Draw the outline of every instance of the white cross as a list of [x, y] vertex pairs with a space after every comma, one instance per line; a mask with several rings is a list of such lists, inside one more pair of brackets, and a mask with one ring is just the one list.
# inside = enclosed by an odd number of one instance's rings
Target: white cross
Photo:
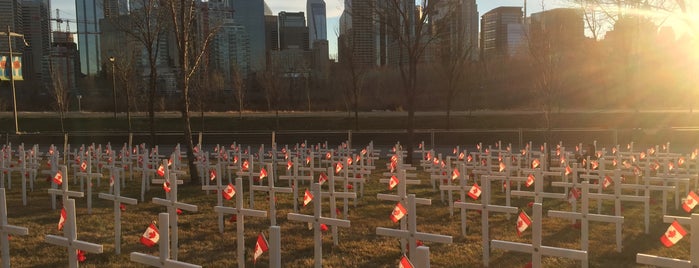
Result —
[[2, 248], [2, 267], [10, 267], [10, 253], [9, 240], [8, 235], [28, 235], [28, 229], [25, 227], [20, 227], [8, 224], [7, 219], [7, 210], [5, 190], [4, 188], [0, 188], [0, 245]]
[[[294, 212], [298, 212], [298, 197], [299, 181], [307, 181], [312, 182], [314, 179], [312, 175], [305, 176], [303, 175], [299, 175], [299, 171], [305, 167], [299, 167], [299, 158], [295, 157], [292, 157], [292, 166], [290, 172], [288, 170], [286, 176], [279, 176], [279, 180], [289, 180], [289, 186], [292, 188]], [[312, 174], [314, 168], [310, 167], [306, 169], [310, 169]]]
[[[534, 197], [534, 203], [542, 203], [544, 198], [560, 199], [564, 199], [567, 197], [566, 193], [556, 193], [544, 192], [543, 188], [544, 184], [544, 177], [548, 175], [561, 174], [558, 172], [542, 172], [541, 169], [527, 170], [529, 169], [521, 169], [526, 174], [534, 174], [536, 180], [534, 183], [534, 191], [511, 191], [510, 193], [511, 195], [520, 196]], [[508, 184], [507, 189], [512, 188]]]
[[78, 261], [77, 256], [78, 250], [81, 250], [92, 253], [103, 253], [103, 246], [98, 244], [81, 241], [77, 239], [77, 232], [75, 208], [75, 199], [69, 199], [64, 203], [64, 207], [66, 210], [66, 217], [63, 232], [64, 236], [48, 235], [45, 238], [45, 242], [55, 245], [65, 247], [67, 248], [69, 267], [73, 268], [78, 266]]
[[[595, 198], [597, 194], [589, 192], [590, 183], [584, 180], [581, 184], [582, 191], [581, 200], [582, 205], [580, 213], [549, 210], [548, 215], [549, 217], [564, 218], [576, 220], [581, 220], [581, 249], [587, 252], [589, 241], [589, 221], [594, 221], [612, 223], [616, 223], [618, 228], [620, 228], [624, 221], [624, 216], [614, 216], [595, 214], [589, 214], [589, 198]], [[622, 238], [619, 231], [616, 237], [617, 251], [621, 253], [622, 247]]]
[[[462, 202], [455, 202], [454, 206], [462, 209], [462, 214], [464, 214], [465, 210], [475, 210], [481, 212], [482, 240], [483, 248], [483, 265], [488, 267], [489, 263], [490, 246], [489, 229], [489, 211], [512, 214], [517, 213], [518, 209], [516, 207], [493, 205], [489, 204], [491, 191], [492, 191], [491, 180], [486, 177], [488, 176], [481, 176], [481, 204], [473, 203], [465, 203], [465, 196], [462, 196]], [[462, 234], [466, 236], [466, 217], [462, 216]]]
[[214, 211], [216, 212], [236, 215], [236, 228], [238, 267], [244, 267], [245, 263], [244, 227], [244, 216], [259, 217], [267, 217], [267, 211], [248, 209], [243, 208], [243, 185], [241, 177], [237, 177], [235, 185], [236, 191], [235, 195], [236, 201], [236, 208], [221, 206], [214, 207]]
[[[451, 185], [453, 171], [448, 173], [447, 177], [448, 183], [445, 185], [440, 185], [439, 187], [440, 191], [448, 191], [448, 200], [450, 211], [450, 216], [453, 216], [453, 211], [454, 205], [452, 191], [460, 191], [460, 198], [461, 202], [465, 202], [466, 194], [471, 188], [471, 186], [467, 186], [467, 177], [465, 165], [461, 164], [458, 164], [458, 169], [460, 172], [459, 176], [455, 179], [459, 181], [458, 185]], [[462, 210], [461, 217], [464, 220], [466, 216], [465, 211]], [[463, 228], [464, 232], [463, 233], [465, 236], [465, 228]]]
[[[686, 268], [697, 267], [699, 264], [699, 235], [695, 233], [691, 235], [690, 246], [690, 260], [682, 260], [673, 258], [669, 258], [637, 253], [636, 260], [637, 263], [641, 264], [665, 267], [679, 267]], [[690, 225], [690, 230], [692, 231], [699, 230], [699, 214], [692, 214], [691, 217], [683, 217], [669, 216], [665, 215], [662, 220], [666, 223], [671, 223], [676, 220], [681, 224], [685, 226]]]
[[[49, 178], [52, 178], [53, 174], [54, 176], [58, 170], [59, 166], [58, 163], [59, 157], [59, 153], [57, 149], [56, 149], [54, 145], [50, 145], [49, 151], [53, 152], [52, 154], [48, 154], [48, 160], [47, 160], [50, 166], [50, 170], [42, 170], [41, 173], [42, 174], [49, 176]], [[51, 206], [54, 211], [56, 208], [56, 202], [55, 195], [53, 192], [51, 195]], [[51, 183], [51, 189], [57, 189], [57, 185], [50, 179]]]
[[421, 240], [440, 243], [445, 243], [449, 244], [452, 243], [452, 237], [443, 235], [432, 234], [420, 232], [417, 231], [416, 212], [416, 198], [414, 194], [409, 194], [406, 206], [408, 222], [407, 230], [401, 230], [379, 227], [376, 228], [376, 234], [379, 235], [407, 239], [410, 257], [414, 259], [417, 245], [417, 240]]
[[81, 192], [73, 191], [68, 190], [68, 186], [69, 178], [67, 171], [67, 167], [65, 165], [61, 165], [60, 168], [62, 176], [62, 180], [61, 189], [48, 189], [48, 193], [53, 195], [51, 196], [60, 195], [62, 196], [62, 202], [64, 206], [65, 204], [69, 198], [70, 197], [83, 197], [85, 193]]
[[276, 192], [283, 193], [292, 193], [293, 190], [291, 188], [283, 187], [275, 187], [274, 182], [274, 174], [275, 170], [272, 168], [274, 166], [268, 162], [266, 165], [268, 172], [267, 180], [268, 184], [267, 186], [257, 185], [252, 185], [251, 191], [264, 191], [268, 192], [269, 196], [269, 213], [271, 224], [271, 226], [276, 226]]
[[[408, 196], [407, 191], [407, 184], [416, 185], [422, 182], [419, 180], [408, 180], [407, 177], [417, 177], [417, 174], [412, 173], [408, 174], [405, 169], [399, 169], [397, 175], [396, 175], [400, 182], [396, 186], [396, 195], [388, 194], [377, 194], [377, 199], [390, 201], [399, 202], [403, 205], [407, 205], [407, 200]], [[415, 198], [416, 204], [431, 205], [431, 199], [419, 198]], [[407, 220], [404, 216], [400, 221], [400, 230], [407, 230]], [[405, 239], [401, 239], [401, 252], [405, 254], [407, 240]], [[384, 183], [389, 183], [390, 179], [380, 179], [379, 182]], [[383, 173], [383, 176], [392, 176], [394, 173]]]
[[[177, 184], [181, 184], [181, 180], [177, 180], [175, 175], [169, 172], [167, 167], [165, 176], [166, 180], [170, 182], [171, 191], [170, 192], [167, 199], [155, 198], [152, 199], [153, 203], [159, 205], [167, 206], [167, 212], [170, 217], [170, 228], [172, 229], [171, 246], [171, 257], [173, 260], [177, 260], [178, 254], [178, 237], [177, 214], [177, 208], [187, 211], [196, 212], [198, 206], [179, 202], [177, 196], [178, 188]], [[167, 160], [163, 160], [163, 165], [167, 166]]]
[[170, 254], [169, 241], [169, 217], [168, 213], [159, 213], [159, 242], [159, 257], [137, 252], [132, 252], [130, 255], [130, 260], [134, 262], [156, 267], [175, 268], [194, 268], [202, 266], [182, 262], [169, 258]]
[[[223, 176], [221, 168], [221, 161], [215, 165], [214, 170], [216, 174], [216, 185], [208, 185], [202, 186], [202, 190], [215, 190], [217, 194], [217, 206], [223, 206], [223, 192], [227, 187], [227, 185], [222, 185], [222, 180]], [[219, 232], [222, 233], [224, 232], [224, 220], [223, 213], [219, 212], [218, 215], [218, 222]]]
[[559, 248], [548, 246], [543, 246], [541, 237], [542, 229], [542, 203], [534, 203], [533, 205], [532, 232], [532, 243], [530, 244], [498, 240], [492, 240], [491, 245], [493, 248], [528, 253], [532, 254], [532, 268], [541, 268], [541, 260], [543, 255], [580, 260], [584, 263], [588, 260], [588, 255], [587, 251]]
[[[321, 196], [329, 199], [330, 206], [330, 210], [331, 218], [337, 218], [337, 213], [336, 198], [352, 198], [356, 199], [356, 193], [342, 192], [335, 192], [335, 179], [334, 172], [332, 167], [327, 167], [328, 177], [328, 192], [321, 192]], [[331, 226], [334, 246], [339, 244], [339, 242], [337, 226]], [[347, 210], [345, 207], [344, 218], [347, 221]], [[320, 199], [317, 200], [320, 202]], [[345, 200], [345, 204], [347, 203]]]
[[322, 237], [320, 224], [324, 224], [332, 226], [350, 227], [350, 221], [323, 217], [321, 215], [320, 185], [317, 183], [312, 183], [312, 192], [314, 196], [313, 205], [313, 215], [307, 215], [292, 213], [287, 214], [287, 219], [293, 221], [303, 221], [312, 224], [314, 233], [314, 266], [318, 268], [322, 267]]
[[121, 248], [121, 204], [124, 203], [132, 205], [137, 205], [137, 199], [124, 197], [120, 195], [121, 181], [119, 172], [120, 168], [115, 167], [111, 167], [111, 171], [113, 178], [113, 194], [99, 193], [98, 196], [101, 199], [109, 200], [114, 202], [114, 217], [115, 239], [115, 251], [116, 255], [121, 254], [120, 246]]

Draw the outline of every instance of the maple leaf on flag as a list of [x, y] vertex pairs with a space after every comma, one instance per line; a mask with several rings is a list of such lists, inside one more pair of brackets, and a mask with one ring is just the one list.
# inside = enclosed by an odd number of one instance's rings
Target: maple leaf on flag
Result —
[[391, 190], [396, 186], [398, 185], [400, 181], [399, 180], [395, 175], [392, 175], [389, 181], [389, 190]]
[[170, 183], [166, 181], [163, 184], [163, 188], [166, 193], [169, 193], [171, 190]]
[[236, 190], [234, 186], [230, 183], [229, 183], [222, 193], [223, 197], [227, 199], [225, 200], [229, 200], [236, 194]]
[[86, 172], [87, 170], [87, 162], [83, 161], [80, 166], [80, 168], [82, 172]]
[[249, 169], [249, 164], [248, 160], [244, 160], [242, 164], [242, 171], [248, 171]]
[[66, 212], [65, 208], [62, 208], [60, 214], [60, 216], [58, 224], [58, 229], [59, 231], [62, 230], [66, 220], [67, 219]]
[[262, 232], [258, 236], [254, 249], [253, 256], [253, 264], [255, 264], [258, 259], [263, 253], [268, 251], [269, 249], [267, 241]]
[[264, 167], [260, 169], [259, 175], [259, 179], [261, 180], [268, 176], [267, 170]]
[[606, 175], [603, 182], [603, 189], [605, 189], [609, 187], [613, 182], [612, 178], [608, 175]]
[[525, 183], [526, 188], [527, 187], [530, 187], [535, 181], [535, 176], [533, 174], [529, 174]]
[[342, 162], [338, 161], [335, 166], [335, 173], [337, 174], [343, 169], [343, 165]]
[[164, 177], [165, 173], [165, 169], [163, 165], [162, 164], [158, 167], [157, 172], [157, 173], [160, 177]]
[[517, 219], [516, 227], [517, 229], [517, 235], [520, 236], [531, 224], [531, 218], [523, 211], [521, 211]]
[[694, 191], [690, 191], [682, 205], [684, 210], [689, 213], [690, 213], [692, 209], [696, 206], [699, 201], [699, 197]]
[[538, 159], [534, 159], [533, 158], [532, 163], [531, 165], [533, 169], [535, 169], [539, 167], [540, 165], [540, 160]]
[[327, 175], [323, 172], [322, 171], [319, 175], [318, 182], [321, 186], [323, 184], [328, 180]]
[[667, 247], [671, 247], [677, 243], [680, 240], [687, 234], [686, 230], [675, 220], [668, 228], [667, 230], [660, 239], [663, 244]]
[[467, 157], [467, 162], [469, 162], [469, 163], [473, 161], [473, 156], [470, 154], [468, 154]]
[[77, 253], [76, 254], [78, 262], [84, 262], [86, 260], [85, 251], [81, 250], [77, 250]]
[[307, 189], [306, 190], [304, 194], [303, 205], [304, 207], [313, 200], [313, 196], [311, 192]]
[[399, 262], [398, 268], [413, 268], [415, 267], [410, 261], [407, 257], [406, 255], [403, 255]]
[[466, 155], [462, 152], [460, 152], [458, 156], [458, 160], [464, 160], [465, 156]]
[[148, 247], [152, 247], [156, 244], [158, 243], [160, 237], [159, 236], [159, 232], [156, 226], [152, 223], [150, 223], [150, 224], [140, 238], [140, 242], [144, 245]]
[[286, 168], [287, 166], [287, 170], [290, 170], [292, 167], [293, 166], [293, 162], [290, 160], [288, 160], [287, 163]]
[[395, 223], [396, 223], [408, 213], [408, 212], [399, 201], [396, 206], [394, 208], [391, 215], [390, 214], [390, 219]]
[[475, 200], [477, 200], [481, 194], [482, 193], [481, 189], [477, 183], [474, 183], [474, 184], [471, 188], [468, 193], [468, 196]]
[[211, 181], [215, 180], [216, 178], [216, 171], [215, 169], [211, 169], [210, 172], [209, 176]]
[[52, 180], [56, 185], [62, 185], [63, 180], [61, 171], [59, 169], [55, 175]]

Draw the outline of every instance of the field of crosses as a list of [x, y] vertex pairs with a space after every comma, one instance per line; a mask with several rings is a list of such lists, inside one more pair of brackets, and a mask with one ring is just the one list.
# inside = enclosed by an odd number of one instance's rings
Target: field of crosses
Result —
[[699, 264], [699, 236], [689, 235], [699, 224], [699, 214], [690, 214], [697, 202], [699, 163], [696, 149], [671, 150], [669, 143], [646, 148], [634, 148], [634, 144], [596, 147], [596, 151], [585, 154], [582, 144], [528, 145], [518, 150], [502, 143], [482, 144], [440, 152], [419, 143], [414, 164], [405, 164], [406, 153], [399, 143], [382, 151], [372, 145], [354, 146], [348, 142], [335, 145], [302, 143], [293, 145], [253, 147], [234, 143], [230, 145], [194, 148], [201, 182], [189, 183], [183, 151], [176, 145], [168, 155], [161, 155], [158, 147], [85, 144], [73, 149], [5, 144], [0, 159], [0, 239], [2, 267], [106, 267], [230, 267], [259, 266], [282, 267], [487, 267], [576, 267], [641, 266], [692, 267]]

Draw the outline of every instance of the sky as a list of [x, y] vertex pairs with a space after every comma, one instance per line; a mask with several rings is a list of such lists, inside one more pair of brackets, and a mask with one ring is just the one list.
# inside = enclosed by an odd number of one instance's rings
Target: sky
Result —
[[[337, 31], [339, 31], [338, 21], [344, 7], [344, 0], [325, 0], [326, 4], [327, 26], [331, 58], [335, 57], [337, 49]], [[268, 5], [272, 10], [272, 12], [276, 14], [282, 11], [293, 12], [306, 11], [306, 0], [265, 0]], [[51, 0], [52, 16], [55, 16], [55, 10], [60, 9], [60, 17], [66, 19], [75, 19], [75, 0]], [[480, 15], [499, 6], [523, 6], [524, 0], [477, 0], [479, 15]], [[527, 4], [527, 13], [529, 14], [542, 11], [542, 1], [544, 4], [544, 8], [548, 9], [565, 6], [567, 1], [565, 0], [529, 0]], [[76, 29], [75, 25], [71, 25], [71, 29]]]

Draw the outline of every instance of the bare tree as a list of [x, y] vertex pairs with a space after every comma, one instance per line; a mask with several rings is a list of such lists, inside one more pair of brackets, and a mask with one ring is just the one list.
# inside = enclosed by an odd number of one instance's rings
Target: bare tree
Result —
[[55, 108], [58, 112], [60, 118], [61, 132], [65, 134], [65, 113], [67, 112], [69, 99], [69, 90], [66, 86], [64, 82], [66, 76], [63, 72], [68, 70], [58, 68], [52, 64], [50, 70], [51, 74], [52, 87], [48, 90], [54, 101]]
[[196, 166], [193, 152], [194, 146], [192, 138], [191, 120], [189, 112], [191, 104], [190, 99], [190, 89], [193, 77], [197, 72], [198, 68], [202, 66], [202, 60], [209, 45], [218, 30], [219, 26], [211, 26], [209, 31], [198, 34], [196, 25], [197, 19], [197, 2], [189, 0], [164, 0], [159, 2], [168, 10], [171, 19], [171, 23], [178, 54], [179, 71], [178, 80], [178, 86], [182, 91], [182, 107], [181, 114], [183, 119], [184, 143], [187, 149], [187, 158], [191, 179], [190, 183], [195, 183], [199, 182], [199, 174]]
[[267, 105], [267, 109], [271, 111], [273, 105], [275, 112], [275, 129], [279, 129], [279, 108], [281, 104], [282, 79], [284, 75], [277, 64], [273, 63], [272, 64], [268, 64], [266, 69], [256, 73], [256, 77], [257, 81], [263, 89]]
[[131, 115], [134, 92], [136, 87], [140, 84], [140, 79], [134, 79], [134, 77], [139, 77], [139, 73], [136, 69], [136, 54], [134, 50], [126, 49], [115, 56], [119, 60], [115, 60], [115, 75], [119, 83], [116, 87], [123, 89], [123, 91], [126, 95], [125, 102], [126, 100], [126, 110], [128, 126], [128, 131], [132, 132], [132, 124]]
[[239, 118], [243, 119], [242, 118], [242, 112], [244, 108], [245, 99], [246, 95], [246, 88], [245, 80], [246, 80], [237, 64], [232, 64], [231, 69], [231, 83], [235, 92], [236, 100], [238, 103], [238, 110]]
[[366, 73], [368, 72], [368, 67], [361, 65], [355, 53], [357, 50], [357, 42], [354, 41], [359, 33], [355, 30], [351, 30], [349, 34], [353, 37], [351, 38], [339, 38], [338, 49], [343, 56], [343, 58], [339, 63], [341, 72], [335, 74], [340, 76], [335, 78], [340, 80], [345, 93], [345, 100], [350, 107], [354, 114], [355, 130], [359, 130], [359, 119], [358, 112], [360, 103], [362, 96], [362, 91]]

